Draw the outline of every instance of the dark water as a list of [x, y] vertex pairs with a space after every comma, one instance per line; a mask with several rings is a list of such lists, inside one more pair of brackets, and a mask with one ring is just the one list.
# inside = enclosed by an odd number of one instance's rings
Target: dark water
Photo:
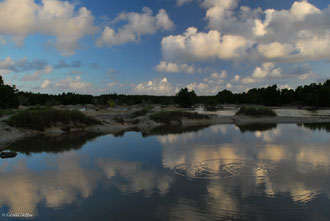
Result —
[[214, 126], [202, 129], [192, 128], [190, 133], [171, 128], [173, 133], [166, 135], [164, 128], [155, 131], [149, 136], [134, 132], [126, 133], [116, 137], [112, 135], [100, 136], [96, 134], [70, 135], [55, 138], [39, 137], [19, 142], [8, 148], [19, 153], [15, 159], [0, 160], [0, 215], [4, 214], [3, 220], [16, 220], [5, 216], [12, 214], [33, 214], [33, 219], [40, 220], [259, 220], [330, 220], [330, 127], [326, 125], [270, 125], [252, 125], [241, 127], [230, 125]]

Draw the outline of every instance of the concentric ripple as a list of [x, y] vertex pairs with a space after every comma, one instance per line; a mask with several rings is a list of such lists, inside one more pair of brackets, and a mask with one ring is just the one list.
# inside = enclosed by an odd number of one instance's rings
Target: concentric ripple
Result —
[[253, 161], [245, 160], [219, 159], [212, 159], [214, 160], [200, 161], [196, 161], [188, 164], [186, 163], [175, 166], [173, 170], [176, 174], [190, 178], [195, 179], [213, 179], [228, 178], [240, 176], [254, 176], [254, 171], [261, 170], [269, 176], [273, 176], [276, 172], [275, 166], [270, 163], [266, 162], [261, 163], [257, 163]]

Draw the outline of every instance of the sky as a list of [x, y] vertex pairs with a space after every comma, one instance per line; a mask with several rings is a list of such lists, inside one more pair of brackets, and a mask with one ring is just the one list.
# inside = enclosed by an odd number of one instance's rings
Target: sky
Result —
[[0, 73], [7, 84], [14, 85], [21, 91], [27, 91], [56, 94], [64, 92], [71, 92], [96, 95], [113, 93], [163, 95], [173, 95], [185, 86], [199, 95], [213, 95], [225, 89], [235, 92], [243, 92], [255, 87], [264, 87], [276, 84], [281, 88], [295, 88], [300, 85], [322, 82], [330, 77], [330, 4], [328, 0], [141, 0], [73, 0], [69, 1], [55, 0], [1, 0], [0, 5]]

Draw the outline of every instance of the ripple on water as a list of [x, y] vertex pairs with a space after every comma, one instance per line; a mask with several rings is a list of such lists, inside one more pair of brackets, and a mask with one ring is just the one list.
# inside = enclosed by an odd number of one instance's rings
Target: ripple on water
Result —
[[239, 176], [244, 177], [248, 177], [255, 176], [254, 171], [258, 170], [261, 171], [268, 176], [272, 176], [276, 174], [276, 169], [274, 165], [269, 162], [258, 163], [252, 160], [243, 160], [221, 159], [212, 159], [214, 160], [201, 161], [197, 161], [190, 163], [180, 164], [174, 167], [174, 172], [179, 175], [190, 178], [195, 179], [215, 179], [237, 177]]

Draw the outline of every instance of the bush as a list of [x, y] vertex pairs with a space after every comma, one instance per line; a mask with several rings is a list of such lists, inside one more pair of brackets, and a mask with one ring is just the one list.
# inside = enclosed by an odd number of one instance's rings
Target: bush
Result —
[[272, 109], [265, 107], [241, 107], [239, 111], [235, 114], [238, 115], [256, 116], [276, 116], [276, 114]]
[[162, 112], [155, 113], [150, 116], [151, 119], [156, 122], [168, 124], [171, 124], [172, 121], [177, 121], [181, 122], [182, 119], [209, 119], [209, 116], [191, 112], [175, 111], [160, 111]]
[[8, 119], [7, 123], [11, 126], [21, 128], [34, 129], [42, 131], [47, 128], [54, 126], [59, 123], [76, 125], [80, 124], [89, 125], [93, 125], [100, 124], [100, 122], [92, 118], [85, 115], [79, 111], [75, 110], [71, 111], [72, 110], [58, 110], [50, 108], [42, 108], [37, 107], [22, 111], [19, 111]]
[[129, 118], [135, 118], [143, 116], [144, 116], [151, 110], [148, 108], [143, 108], [142, 110], [136, 111], [129, 115]]

